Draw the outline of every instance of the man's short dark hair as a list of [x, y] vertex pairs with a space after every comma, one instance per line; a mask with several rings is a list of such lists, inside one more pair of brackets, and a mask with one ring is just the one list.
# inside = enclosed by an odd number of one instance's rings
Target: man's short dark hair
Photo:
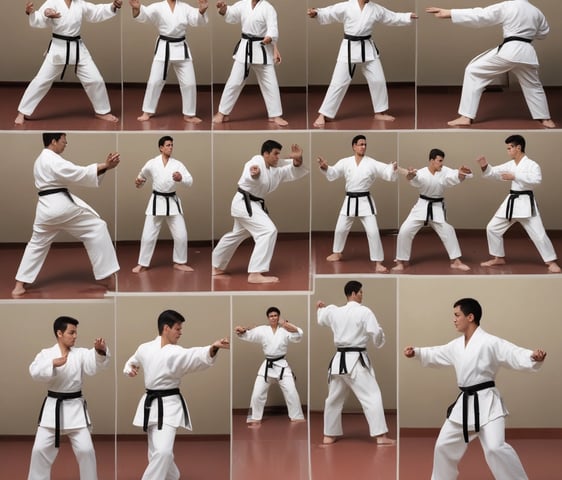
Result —
[[521, 148], [521, 152], [524, 153], [525, 151], [526, 142], [523, 136], [516, 134], [517, 135], [512, 135], [506, 138], [505, 143], [506, 144], [511, 144], [515, 146], [520, 146]]
[[261, 153], [262, 155], [265, 153], [270, 153], [275, 149], [281, 150], [282, 149], [282, 145], [278, 142], [274, 140], [266, 140], [262, 145], [261, 149]]
[[57, 332], [60, 331], [63, 333], [66, 331], [68, 324], [76, 326], [80, 323], [76, 319], [71, 317], [65, 316], [61, 316], [56, 319], [55, 320], [53, 324], [53, 330], [56, 338], [57, 336]]
[[158, 320], [158, 333], [161, 335], [163, 332], [165, 324], [171, 329], [175, 324], [185, 322], [185, 318], [181, 314], [174, 310], [165, 310], [159, 315]]
[[362, 288], [362, 284], [357, 281], [353, 280], [348, 282], [347, 282], [344, 288], [344, 292], [346, 297], [350, 297], [353, 293], [358, 293]]
[[478, 301], [472, 298], [463, 298], [458, 300], [454, 303], [453, 308], [458, 307], [466, 317], [470, 314], [473, 314], [475, 324], [480, 326], [480, 322], [482, 315], [482, 308]]
[[429, 155], [429, 160], [431, 160], [435, 159], [439, 156], [443, 158], [445, 158], [445, 154], [442, 150], [435, 148], [434, 148], [430, 150]]
[[359, 141], [360, 140], [365, 140], [366, 142], [366, 138], [365, 135], [360, 134], [353, 137], [352, 142], [352, 146], [356, 145]]
[[42, 134], [43, 144], [45, 148], [49, 146], [52, 142], [53, 140], [58, 141], [59, 141], [62, 136], [67, 134], [66, 133], [60, 132], [46, 132]]
[[162, 137], [161, 137], [158, 142], [158, 146], [161, 147], [165, 146], [164, 145], [167, 141], [171, 141], [173, 144], [173, 139], [171, 136], [167, 135]]
[[266, 312], [266, 316], [269, 317], [270, 313], [275, 312], [279, 315], [278, 316], [280, 315], [280, 311], [277, 307], [273, 306], [272, 306], [268, 308]]

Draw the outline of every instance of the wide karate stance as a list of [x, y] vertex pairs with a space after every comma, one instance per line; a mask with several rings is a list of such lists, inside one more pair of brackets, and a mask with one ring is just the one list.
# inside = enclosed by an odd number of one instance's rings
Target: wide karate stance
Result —
[[174, 310], [166, 310], [160, 314], [157, 322], [159, 335], [152, 341], [141, 344], [133, 355], [127, 361], [124, 368], [124, 374], [130, 377], [136, 377], [142, 368], [144, 372], [144, 383], [146, 390], [138, 405], [133, 424], [142, 428], [148, 435], [148, 457], [149, 463], [141, 480], [179, 480], [180, 472], [174, 461], [173, 449], [177, 428], [182, 427], [192, 431], [190, 415], [185, 401], [180, 391], [181, 379], [184, 375], [206, 369], [214, 365], [219, 349], [229, 349], [229, 338], [223, 338], [208, 346], [185, 348], [177, 344], [182, 334], [182, 325], [185, 320], [183, 316]]
[[508, 195], [502, 203], [486, 227], [489, 252], [493, 258], [480, 264], [487, 267], [506, 264], [503, 235], [516, 221], [521, 224], [533, 242], [547, 267], [549, 273], [560, 273], [561, 269], [557, 262], [557, 256], [551, 241], [544, 228], [532, 188], [542, 182], [542, 175], [540, 166], [525, 155], [526, 140], [520, 135], [512, 135], [505, 140], [508, 155], [512, 161], [494, 167], [489, 164], [484, 156], [477, 158], [478, 163], [485, 178], [503, 181], [511, 181], [511, 187]]
[[254, 72], [264, 100], [269, 120], [279, 126], [285, 126], [289, 123], [282, 118], [282, 107], [279, 86], [275, 71], [275, 65], [280, 64], [282, 60], [277, 45], [279, 35], [276, 9], [266, 0], [241, 0], [230, 6], [219, 0], [216, 5], [219, 14], [224, 17], [226, 22], [231, 24], [240, 23], [242, 30], [241, 38], [235, 48], [233, 55], [234, 60], [231, 72], [223, 91], [217, 112], [213, 118], [213, 123], [222, 123], [230, 120], [230, 115], [246, 82], [251, 68]]
[[164, 0], [145, 6], [141, 4], [140, 0], [129, 0], [132, 11], [133, 18], [140, 23], [152, 23], [158, 30], [159, 34], [142, 107], [142, 115], [136, 118], [140, 121], [147, 121], [155, 114], [162, 90], [166, 82], [169, 66], [173, 67], [179, 83], [182, 102], [182, 111], [184, 120], [189, 123], [200, 123], [201, 119], [196, 116], [196, 99], [197, 95], [195, 74], [193, 64], [191, 51], [186, 39], [186, 31], [188, 26], [200, 26], [208, 23], [207, 11], [208, 7], [208, 0], [197, 0], [198, 8], [193, 7], [179, 0]]
[[278, 277], [262, 275], [269, 271], [277, 236], [277, 229], [269, 216], [265, 203], [264, 197], [278, 188], [281, 183], [297, 180], [303, 177], [308, 173], [308, 169], [303, 165], [302, 148], [296, 144], [292, 144], [290, 159], [279, 160], [282, 145], [273, 140], [267, 140], [262, 146], [260, 155], [256, 155], [244, 165], [243, 171], [238, 183], [237, 192], [234, 196], [231, 205], [231, 214], [234, 219], [233, 230], [222, 237], [212, 252], [213, 276], [225, 275], [227, 266], [239, 245], [246, 239], [251, 236], [255, 243], [248, 267], [248, 283], [273, 283], [279, 281]]
[[508, 412], [495, 385], [495, 378], [501, 366], [517, 370], [533, 372], [540, 368], [547, 353], [540, 349], [533, 351], [519, 347], [505, 340], [485, 332], [480, 326], [482, 311], [480, 304], [472, 298], [463, 298], [454, 303], [454, 326], [462, 335], [445, 345], [432, 347], [420, 347], [407, 346], [404, 350], [404, 355], [409, 358], [417, 358], [422, 366], [437, 367], [454, 366], [460, 393], [456, 400], [447, 410], [447, 418], [440, 431], [435, 447], [432, 480], [455, 480], [458, 476], [458, 464], [467, 449], [469, 442], [478, 437], [485, 455], [486, 461], [495, 479], [516, 480], [528, 480], [519, 458], [513, 448], [505, 442], [505, 417]]
[[321, 25], [338, 22], [343, 24], [344, 32], [330, 84], [313, 126], [318, 127], [323, 127], [327, 119], [334, 119], [352, 80], [356, 67], [359, 66], [368, 84], [375, 120], [392, 121], [396, 119], [387, 112], [389, 107], [386, 82], [378, 49], [372, 39], [372, 33], [375, 22], [393, 26], [411, 25], [412, 20], [419, 18], [414, 12], [400, 13], [393, 12], [369, 0], [348, 0], [323, 8], [308, 8], [307, 13], [310, 18], [316, 18]]
[[250, 405], [250, 410], [247, 420], [248, 425], [259, 425], [261, 422], [269, 388], [272, 383], [278, 383], [288, 408], [288, 415], [291, 421], [295, 422], [304, 421], [304, 417], [298, 392], [296, 388], [294, 374], [286, 359], [285, 360], [289, 343], [299, 343], [303, 335], [302, 329], [282, 318], [280, 310], [276, 307], [269, 307], [266, 312], [269, 324], [252, 327], [235, 326], [235, 332], [240, 340], [261, 344], [265, 359], [259, 369], [253, 389]]
[[461, 116], [447, 123], [451, 126], [469, 126], [476, 117], [481, 96], [485, 88], [501, 75], [511, 72], [515, 75], [520, 85], [532, 118], [539, 121], [545, 128], [556, 128], [555, 124], [551, 119], [546, 97], [539, 75], [539, 60], [531, 41], [544, 39], [549, 32], [549, 25], [542, 12], [527, 0], [508, 0], [483, 8], [449, 9], [429, 7], [425, 10], [438, 18], [451, 19], [453, 23], [476, 28], [501, 25], [503, 33], [503, 40], [501, 44], [479, 55], [470, 61], [465, 70], [460, 103], [458, 112]]
[[37, 431], [32, 451], [28, 480], [49, 480], [51, 476], [51, 468], [59, 451], [60, 435], [67, 435], [79, 465], [80, 480], [97, 480], [96, 457], [90, 433], [91, 423], [85, 400], [81, 392], [84, 375], [93, 376], [108, 366], [110, 355], [104, 338], [96, 338], [92, 349], [76, 347], [78, 320], [62, 315], [53, 322], [53, 329], [57, 342], [54, 346], [41, 350], [36, 356], [29, 368], [30, 376], [36, 381], [46, 384], [48, 391], [40, 411]]
[[352, 140], [353, 156], [341, 159], [333, 166], [329, 166], [323, 157], [318, 157], [317, 161], [321, 171], [326, 177], [328, 181], [334, 181], [341, 177], [345, 178], [346, 195], [339, 214], [334, 233], [333, 253], [325, 259], [334, 262], [342, 260], [346, 241], [355, 219], [359, 218], [366, 232], [369, 248], [370, 260], [375, 263], [375, 272], [380, 273], [388, 272], [387, 267], [383, 265], [384, 253], [376, 218], [377, 211], [374, 200], [370, 193], [370, 189], [377, 178], [387, 181], [396, 181], [398, 167], [396, 162], [386, 164], [378, 161], [366, 155], [367, 142], [365, 135], [357, 135]]
[[193, 180], [191, 174], [181, 162], [171, 157], [173, 150], [173, 139], [170, 135], [159, 138], [158, 145], [161, 154], [145, 163], [135, 180], [136, 187], [141, 188], [148, 180], [152, 180], [152, 192], [146, 211], [145, 223], [143, 229], [138, 264], [132, 269], [133, 273], [139, 273], [146, 270], [150, 264], [162, 224], [165, 220], [173, 239], [173, 265], [174, 269], [187, 272], [193, 271], [193, 268], [187, 265], [188, 255], [188, 236], [183, 214], [180, 198], [176, 195], [176, 185], [191, 187]]
[[322, 301], [317, 301], [317, 324], [332, 328], [334, 343], [337, 350], [329, 365], [329, 392], [325, 402], [324, 415], [324, 433], [323, 444], [329, 445], [335, 443], [338, 437], [343, 436], [342, 419], [342, 411], [349, 389], [354, 393], [361, 405], [368, 424], [371, 437], [376, 437], [376, 444], [383, 446], [394, 446], [396, 441], [387, 437], [388, 430], [385, 418], [381, 392], [375, 377], [375, 373], [367, 352], [367, 345], [371, 339], [376, 348], [381, 348], [385, 342], [385, 335], [374, 314], [370, 309], [362, 304], [363, 295], [362, 284], [357, 281], [348, 281], [343, 289], [348, 302], [343, 306], [327, 305]]
[[82, 242], [87, 251], [92, 266], [95, 280], [108, 280], [108, 288], [113, 288], [113, 276], [119, 269], [116, 253], [106, 224], [90, 206], [78, 197], [69, 192], [70, 186], [99, 187], [106, 171], [115, 168], [121, 159], [119, 153], [110, 153], [104, 163], [79, 166], [67, 161], [61, 155], [67, 146], [66, 133], [43, 133], [44, 149], [35, 161], [33, 171], [39, 198], [37, 204], [32, 236], [25, 250], [16, 275], [16, 283], [11, 295], [18, 296], [25, 294], [27, 284], [33, 283], [37, 277], [46, 258], [52, 243], [59, 232], [66, 232]]
[[103, 4], [95, 4], [82, 0], [46, 0], [39, 10], [35, 10], [33, 2], [27, 2], [25, 11], [29, 18], [30, 26], [36, 28], [52, 28], [52, 38], [40, 70], [27, 87], [18, 107], [18, 113], [14, 122], [21, 125], [25, 122], [25, 118], [31, 116], [40, 102], [45, 97], [58, 75], [62, 81], [68, 66], [74, 66], [74, 70], [94, 108], [96, 117], [102, 120], [113, 122], [117, 122], [118, 118], [112, 114], [108, 94], [104, 81], [80, 35], [82, 21], [97, 23], [113, 18], [122, 5], [122, 0], [115, 0], [111, 3]]
[[429, 154], [429, 165], [421, 169], [408, 168], [405, 172], [406, 178], [412, 186], [418, 188], [420, 193], [418, 200], [401, 226], [398, 234], [397, 241], [396, 265], [391, 270], [395, 272], [402, 271], [408, 265], [411, 254], [413, 240], [418, 231], [424, 226], [429, 226], [437, 233], [444, 245], [450, 259], [451, 268], [467, 272], [471, 268], [461, 261], [461, 251], [454, 228], [446, 221], [445, 202], [443, 194], [445, 188], [456, 186], [467, 178], [472, 178], [472, 172], [468, 167], [462, 166], [458, 169], [452, 169], [443, 165], [445, 154], [441, 149], [432, 149]]

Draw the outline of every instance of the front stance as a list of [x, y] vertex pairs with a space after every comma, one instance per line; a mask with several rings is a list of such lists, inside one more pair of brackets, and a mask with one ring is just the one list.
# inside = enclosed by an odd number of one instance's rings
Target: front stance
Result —
[[496, 479], [524, 480], [528, 478], [516, 453], [510, 445], [505, 442], [505, 417], [508, 413], [495, 386], [495, 378], [501, 366], [523, 371], [533, 372], [540, 368], [547, 353], [539, 349], [533, 351], [519, 347], [505, 340], [485, 332], [480, 326], [482, 308], [476, 300], [471, 298], [464, 298], [455, 302], [453, 311], [455, 327], [462, 335], [445, 345], [432, 347], [417, 347], [409, 346], [404, 349], [404, 355], [408, 358], [417, 358], [423, 366], [435, 367], [454, 366], [460, 394], [447, 411], [447, 418], [441, 429], [435, 447], [432, 480], [455, 480], [458, 476], [458, 464], [467, 449], [469, 442], [478, 437], [484, 451], [486, 461]]

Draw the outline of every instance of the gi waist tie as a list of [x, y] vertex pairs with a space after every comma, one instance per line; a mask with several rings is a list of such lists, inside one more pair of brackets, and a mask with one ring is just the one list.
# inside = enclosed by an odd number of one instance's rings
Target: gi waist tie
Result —
[[170, 37], [162, 35], [159, 35], [155, 50], [155, 55], [158, 49], [160, 39], [161, 40], [166, 42], [165, 49], [165, 55], [163, 75], [163, 80], [166, 81], [169, 62], [170, 52], [170, 43], [175, 43], [184, 42], [184, 58], [187, 59], [189, 58], [188, 48], [185, 42], [186, 36], [178, 37]]
[[521, 195], [528, 195], [530, 201], [531, 209], [531, 216], [536, 216], [536, 211], [533, 191], [529, 190], [519, 191], [514, 190], [510, 190], [510, 195], [506, 207], [506, 218], [510, 221], [512, 220], [515, 200]]
[[59, 188], [57, 188], [39, 191], [38, 194], [40, 196], [45, 196], [60, 193], [64, 193], [74, 204], [74, 201], [67, 188], [63, 187]]
[[429, 197], [421, 194], [419, 198], [428, 201], [427, 208], [426, 218], [424, 222], [424, 226], [427, 226], [430, 220], [432, 221], [433, 219], [433, 203], [442, 203], [443, 210], [445, 215], [445, 208], [444, 199], [442, 196], [441, 198]]
[[531, 43], [533, 39], [530, 39], [522, 37], [515, 36], [511, 36], [503, 39], [502, 43], [498, 46], [497, 52], [499, 52], [505, 43], [507, 43], [513, 41], [518, 41], [527, 43]]
[[465, 387], [459, 387], [461, 392], [453, 404], [450, 405], [447, 410], [447, 418], [449, 418], [450, 414], [458, 399], [462, 394], [463, 400], [463, 437], [466, 444], [469, 440], [468, 431], [468, 403], [470, 395], [474, 397], [474, 418], [475, 432], [479, 432], [480, 428], [478, 391], [495, 387], [495, 381], [488, 381], [476, 385]]
[[[281, 360], [285, 358], [285, 354], [281, 356], [275, 357], [266, 357], [266, 365], [265, 369], [264, 380], [267, 382], [269, 368], [273, 368], [274, 366], [274, 362]], [[280, 374], [279, 379], [280, 381], [283, 377], [283, 374], [285, 369], [283, 366]]]
[[373, 215], [375, 214], [374, 206], [370, 196], [370, 192], [366, 192], [346, 192], [347, 200], [347, 216], [350, 216], [350, 212], [351, 198], [355, 199], [355, 212], [354, 216], [359, 216], [359, 197], [367, 197], [370, 208]]
[[[339, 374], [348, 374], [346, 362], [346, 352], [359, 352], [359, 360], [361, 365], [365, 368], [367, 368], [367, 364], [364, 359], [362, 353], [366, 351], [366, 347], [338, 347], [336, 351], [340, 353]], [[328, 377], [328, 384], [331, 379], [331, 370], [333, 359], [330, 362]]]
[[[352, 79], [355, 71], [356, 65], [351, 62], [351, 42], [361, 42], [361, 60], [363, 64], [366, 60], [365, 42], [371, 39], [371, 35], [361, 36], [356, 36], [348, 34], [344, 34], [344, 39], [347, 40], [348, 66], [348, 70], [350, 76]], [[373, 42], [373, 45], [378, 55], [379, 54], [379, 50]]]
[[[79, 51], [80, 53], [80, 46], [79, 42], [81, 38], [80, 36], [69, 36], [61, 35], [53, 33], [52, 38], [58, 39], [66, 41], [66, 52], [65, 63], [60, 79], [61, 80], [63, 79], [65, 72], [70, 60], [70, 43], [75, 41], [76, 54], [75, 73], [77, 72], [77, 68], [80, 58]], [[52, 43], [52, 39], [48, 47], [47, 52], [49, 52]]]
[[[40, 425], [47, 397], [56, 398], [55, 411], [55, 448], [59, 448], [60, 444], [60, 415], [61, 411], [62, 403], [65, 400], [80, 398], [82, 397], [82, 391], [68, 393], [64, 392], [60, 392], [48, 391], [47, 396], [44, 400], [41, 408], [38, 420], [38, 424]], [[87, 422], [86, 406], [86, 402], [84, 400], [83, 404], [85, 417]]]
[[[244, 72], [244, 80], [248, 77], [251, 65], [253, 61], [253, 42], [261, 42], [263, 41], [265, 37], [256, 36], [244, 33], [241, 33], [241, 39], [247, 40], [245, 49]], [[267, 65], [267, 58], [265, 46], [262, 42], [261, 48], [263, 61], [263, 65]], [[234, 49], [233, 56], [237, 53], [241, 40], [240, 39]]]
[[259, 202], [262, 208], [265, 213], [268, 213], [268, 209], [266, 207], [264, 199], [253, 195], [249, 192], [242, 189], [242, 188], [238, 187], [237, 192], [242, 194], [244, 198], [246, 209], [251, 218], [253, 214], [252, 208], [251, 201]]
[[163, 420], [163, 402], [161, 398], [175, 395], [179, 396], [183, 409], [185, 421], [185, 426], [189, 425], [189, 416], [186, 404], [184, 399], [180, 392], [180, 388], [173, 388], [175, 389], [155, 390], [147, 389], [144, 406], [143, 431], [147, 432], [150, 415], [151, 404], [156, 398], [157, 402], [158, 414], [157, 426], [158, 430], [162, 430]]
[[157, 215], [156, 210], [157, 212], [157, 197], [160, 196], [166, 198], [166, 216], [170, 216], [170, 199], [172, 198], [175, 202], [177, 206], [179, 213], [183, 214], [181, 208], [180, 203], [176, 195], [176, 192], [159, 192], [153, 189], [153, 197], [152, 208], [153, 216]]

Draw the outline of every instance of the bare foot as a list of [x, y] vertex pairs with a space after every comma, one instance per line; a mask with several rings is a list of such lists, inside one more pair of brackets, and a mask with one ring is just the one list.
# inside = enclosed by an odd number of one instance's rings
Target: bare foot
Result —
[[227, 115], [218, 112], [213, 116], [212, 123], [219, 124], [224, 122], [228, 122], [230, 119], [231, 118]]
[[226, 272], [226, 271], [213, 267], [212, 270], [212, 276], [228, 275]]
[[341, 253], [333, 253], [327, 257], [326, 258], [327, 261], [334, 262], [341, 261], [343, 257], [343, 254]]
[[133, 273], [138, 273], [146, 271], [148, 268], [144, 266], [140, 265], [136, 265], [132, 270]]
[[468, 271], [472, 269], [467, 265], [462, 262], [459, 258], [458, 258], [451, 262], [450, 267], [454, 269], [458, 269], [462, 271]]
[[335, 443], [337, 439], [336, 437], [332, 436], [324, 436], [323, 439], [322, 444], [325, 445], [330, 445]]
[[150, 118], [154, 115], [146, 112], [143, 112], [141, 116], [137, 117], [137, 120], [142, 122], [150, 120]]
[[377, 446], [392, 446], [396, 445], [396, 440], [388, 438], [389, 437], [384, 436], [380, 436], [376, 438], [376, 442]]
[[561, 269], [559, 265], [554, 261], [550, 262], [547, 262], [548, 270], [549, 273], [561, 273]]
[[481, 263], [480, 265], [486, 267], [501, 265], [505, 265], [506, 263], [505, 259], [502, 257], [495, 257], [487, 261]]
[[274, 276], [265, 276], [261, 273], [249, 273], [248, 278], [248, 283], [258, 284], [269, 283], [275, 283], [279, 282], [279, 278]]
[[106, 113], [108, 114], [95, 114], [96, 118], [101, 119], [101, 120], [115, 123], [119, 121], [119, 118], [110, 113]]
[[399, 260], [395, 260], [396, 265], [390, 269], [392, 270], [390, 271], [399, 272], [400, 272], [404, 270], [406, 266], [405, 264], [406, 262]]
[[324, 127], [326, 122], [324, 115], [320, 114], [319, 115], [315, 121], [314, 120], [313, 126], [319, 128]]
[[375, 262], [375, 272], [378, 273], [388, 273], [388, 268], [381, 263], [383, 262], [377, 262], [379, 261]]
[[25, 122], [25, 116], [23, 113], [19, 112], [18, 113], [14, 121], [14, 124], [19, 125], [23, 125]]
[[116, 289], [116, 276], [117, 275], [113, 274], [108, 277], [97, 281], [99, 284], [105, 287], [107, 291], [115, 291]]
[[247, 426], [251, 428], [254, 427], [254, 428], [257, 427], [261, 426], [261, 420], [256, 420], [248, 419], [247, 422]]
[[546, 128], [547, 128], [551, 129], [556, 128], [556, 124], [550, 119], [542, 119], [544, 120], [540, 120], [541, 124]]
[[376, 120], [385, 121], [389, 121], [391, 122], [395, 120], [395, 117], [389, 114], [385, 113], [375, 113], [374, 115], [374, 119]]
[[21, 296], [25, 294], [26, 293], [25, 284], [26, 283], [17, 280], [14, 288], [11, 293], [13, 297]]
[[295, 423], [302, 423], [306, 422], [306, 419], [302, 418], [303, 419], [290, 419], [290, 422]]
[[279, 116], [277, 117], [273, 117], [269, 118], [269, 121], [274, 123], [279, 126], [287, 126], [288, 124], [288, 122], [281, 117]]
[[194, 269], [186, 264], [180, 264], [174, 263], [173, 268], [180, 271], [187, 272], [193, 272], [194, 270]]
[[472, 120], [468, 117], [462, 115], [457, 118], [446, 123], [450, 126], [469, 126], [472, 124]]
[[190, 116], [184, 115], [183, 118], [185, 122], [194, 124], [198, 124], [202, 122], [202, 121], [199, 117], [195, 116]]

